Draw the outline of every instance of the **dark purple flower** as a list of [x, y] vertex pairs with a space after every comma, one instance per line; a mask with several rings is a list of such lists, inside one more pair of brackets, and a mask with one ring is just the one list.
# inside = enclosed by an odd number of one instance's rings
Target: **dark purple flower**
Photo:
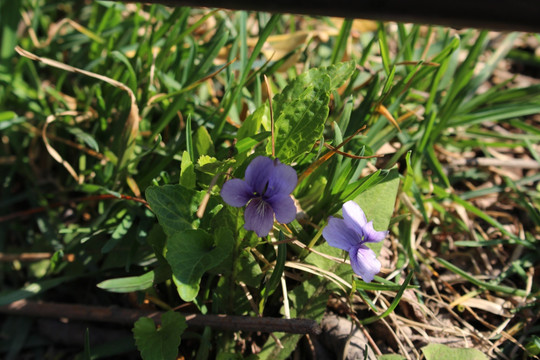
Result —
[[375, 253], [370, 248], [365, 245], [366, 242], [378, 242], [384, 239], [389, 231], [376, 231], [374, 230], [372, 221], [368, 222], [364, 213], [360, 206], [353, 201], [348, 201], [342, 206], [343, 219], [329, 217], [328, 224], [323, 230], [323, 236], [331, 246], [348, 251], [350, 256], [350, 260], [353, 271], [358, 275], [362, 277], [365, 282], [371, 282], [376, 274], [381, 270], [381, 264], [377, 259]]
[[277, 221], [281, 223], [288, 223], [294, 220], [296, 215], [296, 208], [293, 200], [290, 195], [297, 183], [297, 174], [293, 168], [282, 163], [277, 159], [273, 160], [263, 156], [257, 156], [248, 166], [245, 173], [245, 180], [237, 179], [228, 180], [222, 187], [221, 196], [227, 204], [236, 207], [241, 207], [247, 204], [245, 212], [245, 229], [255, 231], [259, 237], [267, 236], [273, 226], [274, 220], [274, 214]]

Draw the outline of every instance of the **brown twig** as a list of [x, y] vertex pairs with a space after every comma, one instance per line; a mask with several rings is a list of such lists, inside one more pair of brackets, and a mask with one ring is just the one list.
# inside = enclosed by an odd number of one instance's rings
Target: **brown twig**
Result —
[[[31, 262], [49, 259], [54, 255], [54, 253], [44, 252], [35, 252], [15, 254], [8, 254], [0, 252], [0, 262], [9, 262], [16, 261], [27, 262]], [[64, 257], [65, 260], [72, 262], [75, 258], [74, 254], [65, 254]]]
[[336, 154], [339, 149], [353, 139], [357, 135], [367, 127], [364, 125], [355, 131], [353, 134], [343, 141], [328, 153], [324, 155], [315, 162], [310, 165], [300, 176], [298, 180], [298, 185], [318, 167], [328, 160], [335, 154]]
[[[85, 305], [42, 302], [19, 300], [8, 305], [0, 306], [0, 313], [15, 315], [52, 318], [66, 318], [74, 320], [90, 321], [131, 325], [141, 317], [150, 317], [159, 325], [162, 311], [120, 308], [115, 306], [109, 307]], [[188, 326], [197, 327], [209, 326], [220, 330], [237, 331], [264, 332], [268, 333], [277, 332], [282, 332], [298, 334], [318, 334], [322, 331], [316, 321], [307, 319], [289, 319], [265, 317], [254, 317], [230, 315], [214, 315], [188, 314], [184, 313]]]
[[379, 154], [367, 156], [361, 156], [348, 153], [339, 150], [331, 145], [327, 143], [322, 143], [324, 144], [322, 145], [336, 153], [345, 157], [348, 157], [354, 159], [363, 159], [380, 158], [386, 156], [383, 154]]

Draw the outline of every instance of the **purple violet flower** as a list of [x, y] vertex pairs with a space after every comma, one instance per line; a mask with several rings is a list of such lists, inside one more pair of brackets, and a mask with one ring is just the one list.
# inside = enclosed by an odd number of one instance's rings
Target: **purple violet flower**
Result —
[[221, 196], [226, 203], [234, 207], [241, 207], [247, 204], [244, 216], [245, 220], [244, 229], [255, 231], [259, 237], [267, 236], [273, 226], [274, 220], [274, 214], [277, 221], [281, 223], [288, 223], [294, 220], [296, 216], [296, 207], [290, 195], [297, 184], [297, 174], [292, 167], [281, 163], [278, 159], [273, 160], [263, 156], [257, 156], [248, 166], [245, 173], [245, 180], [237, 179], [231, 179], [224, 183], [221, 192]]
[[378, 242], [384, 239], [389, 231], [376, 231], [374, 230], [372, 221], [368, 222], [364, 213], [360, 206], [353, 201], [347, 201], [342, 207], [343, 219], [329, 217], [328, 224], [323, 230], [323, 235], [329, 245], [349, 252], [351, 265], [354, 272], [358, 275], [362, 277], [365, 282], [371, 282], [376, 274], [380, 272], [381, 264], [377, 259], [375, 253], [370, 248], [365, 245], [366, 242]]

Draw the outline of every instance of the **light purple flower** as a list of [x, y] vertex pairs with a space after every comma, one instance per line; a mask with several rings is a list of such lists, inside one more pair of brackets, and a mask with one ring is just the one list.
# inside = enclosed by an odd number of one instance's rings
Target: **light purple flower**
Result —
[[328, 224], [323, 230], [323, 235], [329, 245], [349, 252], [351, 265], [354, 272], [358, 275], [362, 277], [365, 282], [371, 282], [376, 274], [380, 272], [381, 264], [377, 259], [375, 253], [370, 248], [365, 245], [366, 242], [378, 242], [384, 239], [389, 231], [376, 231], [374, 230], [372, 221], [368, 222], [364, 213], [360, 206], [353, 201], [348, 201], [342, 206], [343, 219], [333, 217], [329, 217]]
[[248, 166], [245, 173], [245, 180], [237, 179], [228, 180], [222, 187], [221, 196], [227, 204], [236, 207], [241, 207], [247, 204], [244, 216], [245, 220], [244, 229], [255, 231], [259, 237], [267, 236], [273, 226], [274, 220], [274, 214], [277, 221], [281, 223], [288, 223], [294, 220], [296, 216], [296, 207], [290, 195], [297, 184], [297, 174], [293, 168], [282, 163], [277, 159], [273, 160], [263, 156], [257, 156]]

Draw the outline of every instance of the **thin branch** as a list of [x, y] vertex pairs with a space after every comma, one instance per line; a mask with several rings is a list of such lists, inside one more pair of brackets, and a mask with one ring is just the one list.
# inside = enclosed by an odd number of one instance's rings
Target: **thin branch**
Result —
[[[12, 315], [52, 318], [64, 318], [75, 320], [90, 321], [131, 325], [141, 317], [149, 317], [159, 324], [163, 311], [121, 308], [114, 306], [109, 307], [85, 305], [42, 302], [19, 300], [8, 305], [0, 306], [0, 313]], [[299, 334], [318, 334], [322, 331], [316, 321], [307, 319], [289, 319], [266, 317], [254, 317], [230, 315], [206, 315], [181, 313], [186, 319], [188, 326], [197, 327], [209, 326], [216, 329], [232, 331], [265, 332], [265, 333], [280, 332]]]

